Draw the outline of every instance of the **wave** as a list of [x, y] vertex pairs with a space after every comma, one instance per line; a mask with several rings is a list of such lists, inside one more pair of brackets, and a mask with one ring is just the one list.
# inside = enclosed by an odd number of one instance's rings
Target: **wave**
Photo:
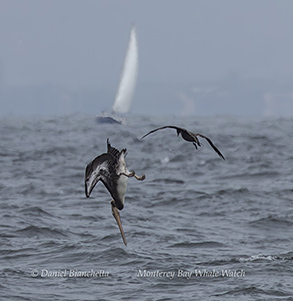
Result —
[[187, 242], [177, 243], [170, 245], [170, 247], [177, 248], [204, 248], [202, 249], [209, 248], [221, 248], [225, 247], [225, 244], [219, 242], [213, 241], [207, 241], [203, 242]]
[[39, 216], [53, 217], [55, 216], [51, 214], [37, 206], [31, 206], [20, 210], [20, 212], [26, 215], [36, 216], [41, 217]]
[[28, 237], [47, 238], [63, 238], [67, 236], [67, 235], [64, 231], [56, 229], [52, 229], [48, 227], [40, 227], [32, 225], [31, 225], [16, 231], [16, 233], [20, 235], [22, 237]]
[[291, 230], [293, 225], [293, 222], [290, 220], [284, 217], [280, 217], [272, 215], [269, 215], [269, 216], [262, 218], [256, 220], [249, 223], [251, 226], [256, 227], [262, 229], [271, 229], [275, 230], [280, 229], [287, 229]]
[[285, 260], [289, 260], [289, 261], [293, 260], [293, 253], [291, 252], [289, 252], [289, 253], [281, 255], [267, 255], [261, 254], [253, 255], [246, 257], [241, 257], [237, 259], [237, 261], [242, 262], [261, 262], [281, 260], [281, 261]]
[[287, 292], [283, 290], [271, 289], [263, 289], [254, 285], [248, 285], [250, 286], [239, 287], [232, 290], [217, 294], [212, 295], [218, 297], [231, 295], [235, 297], [239, 298], [239, 295], [243, 295], [247, 296], [247, 295], [256, 297], [257, 296], [264, 298], [264, 296], [268, 296], [272, 297], [273, 296], [278, 297], [282, 297], [291, 296], [291, 292]]

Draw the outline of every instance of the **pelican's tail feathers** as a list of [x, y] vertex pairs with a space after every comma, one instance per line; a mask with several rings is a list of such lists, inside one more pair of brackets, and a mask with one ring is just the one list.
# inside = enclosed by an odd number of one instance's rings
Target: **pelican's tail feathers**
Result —
[[115, 157], [115, 158], [119, 158], [119, 152], [120, 154], [119, 150], [118, 150], [115, 148], [111, 146], [109, 138], [107, 138], [107, 153], [108, 153]]

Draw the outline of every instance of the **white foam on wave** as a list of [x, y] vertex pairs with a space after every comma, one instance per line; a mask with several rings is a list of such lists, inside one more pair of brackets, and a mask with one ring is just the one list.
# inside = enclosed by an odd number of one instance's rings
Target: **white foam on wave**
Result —
[[267, 255], [259, 254], [257, 255], [253, 255], [247, 258], [240, 258], [239, 261], [242, 262], [250, 262], [262, 260], [271, 261], [276, 260], [276, 257], [271, 255]]

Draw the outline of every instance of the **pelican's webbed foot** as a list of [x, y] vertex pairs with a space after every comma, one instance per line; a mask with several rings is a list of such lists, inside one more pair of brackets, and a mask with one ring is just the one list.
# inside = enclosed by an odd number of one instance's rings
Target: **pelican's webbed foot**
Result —
[[138, 180], [142, 181], [145, 180], [146, 176], [144, 174], [140, 177], [135, 174], [134, 173], [134, 177]]
[[123, 175], [129, 177], [134, 177], [138, 180], [145, 180], [146, 176], [144, 174], [140, 177], [134, 173], [136, 172], [134, 171], [130, 171], [132, 172], [127, 173], [129, 174], [125, 173], [120, 173], [119, 176]]
[[126, 173], [122, 172], [118, 174], [118, 176], [125, 175], [123, 176], [129, 177], [133, 177], [135, 174], [135, 172], [133, 171], [129, 173]]
[[199, 141], [197, 142], [193, 142], [193, 146], [194, 145], [196, 149], [199, 149], [197, 148], [202, 146], [202, 145]]

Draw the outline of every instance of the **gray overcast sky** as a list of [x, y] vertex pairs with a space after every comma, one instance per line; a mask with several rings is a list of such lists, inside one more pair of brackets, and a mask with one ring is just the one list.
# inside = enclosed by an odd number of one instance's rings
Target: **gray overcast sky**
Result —
[[42, 82], [56, 82], [68, 85], [96, 85], [119, 79], [122, 62], [125, 54], [131, 22], [136, 22], [139, 42], [140, 64], [139, 81], [183, 82], [198, 79], [211, 79], [218, 78], [231, 72], [250, 77], [293, 76], [293, 1], [247, 0], [198, 1], [160, 0], [151, 1], [123, 0], [118, 1], [100, 0], [0, 0], [0, 57], [3, 82], [9, 84], [30, 84]]
[[138, 83], [156, 82], [161, 83], [185, 83], [203, 79], [210, 80], [222, 78], [230, 74], [236, 74], [246, 78], [293, 78], [293, 0], [223, 0], [219, 1], [175, 0], [43, 0], [0, 0], [0, 86], [15, 85], [61, 84], [70, 87], [117, 87], [128, 40], [131, 22], [135, 23], [137, 27], [139, 50], [139, 74]]

